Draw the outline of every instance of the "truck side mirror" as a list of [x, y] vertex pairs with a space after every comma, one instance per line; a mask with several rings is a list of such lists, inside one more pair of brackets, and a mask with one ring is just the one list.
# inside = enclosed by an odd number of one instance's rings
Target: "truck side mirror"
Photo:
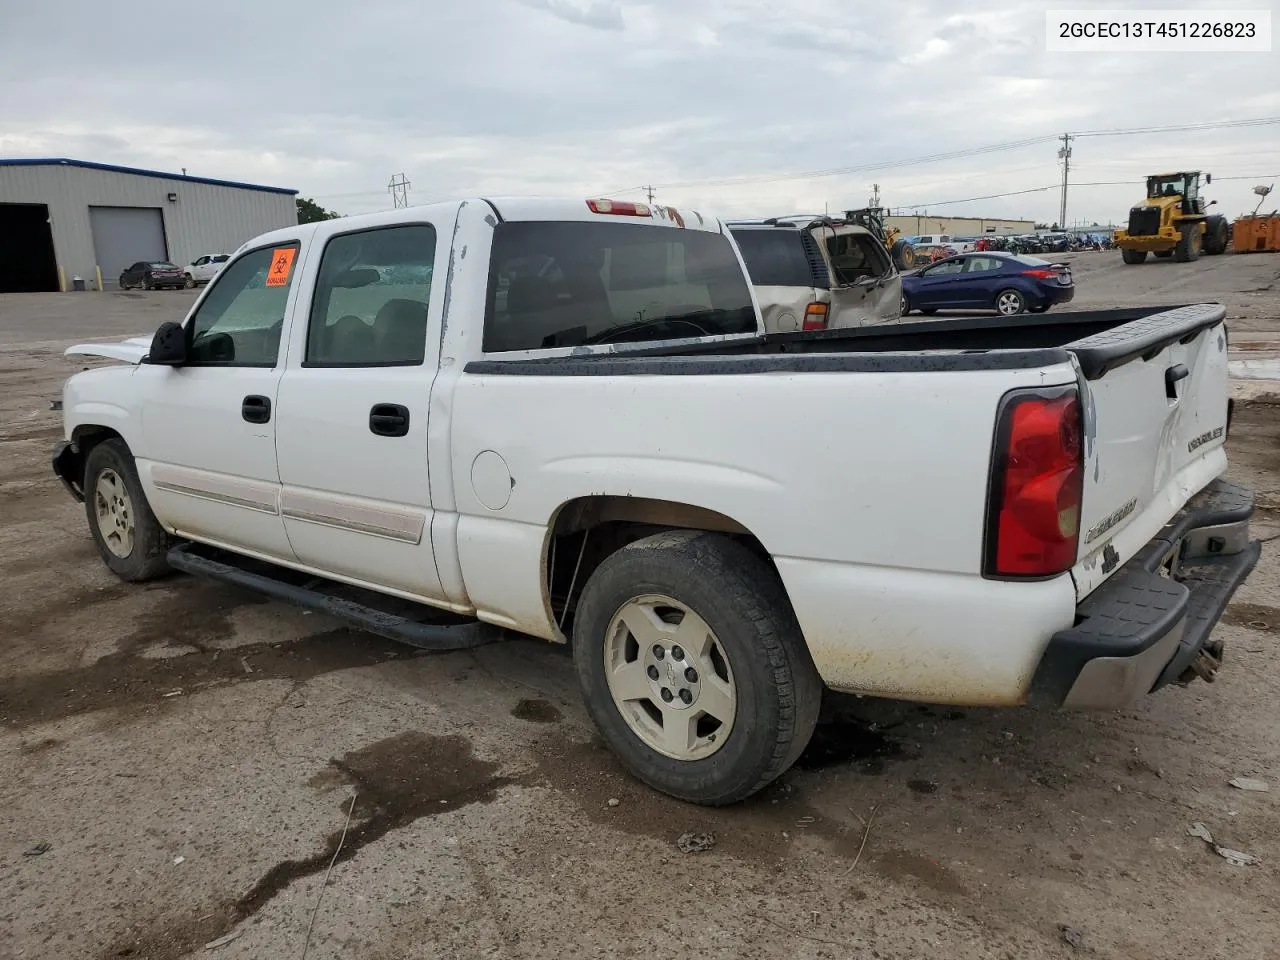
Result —
[[155, 333], [145, 362], [156, 365], [179, 366], [186, 361], [186, 342], [185, 331], [180, 324], [170, 321], [161, 325]]
[[1211, 184], [1212, 180], [1211, 174], [1205, 173], [1205, 184]]
[[1216, 200], [1213, 200], [1209, 201], [1208, 206], [1212, 206], [1217, 204], [1219, 202]]

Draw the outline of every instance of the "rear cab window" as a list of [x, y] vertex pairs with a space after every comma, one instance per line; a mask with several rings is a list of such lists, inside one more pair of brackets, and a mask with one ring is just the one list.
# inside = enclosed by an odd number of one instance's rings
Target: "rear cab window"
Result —
[[576, 221], [502, 221], [494, 227], [482, 350], [494, 353], [618, 343], [633, 343], [757, 333], [757, 319], [751, 293], [730, 239], [710, 231], [650, 225]]
[[828, 285], [817, 277], [804, 245], [804, 234], [799, 230], [772, 227], [730, 228], [748, 271], [752, 283], [757, 286], [800, 287], [822, 288]]

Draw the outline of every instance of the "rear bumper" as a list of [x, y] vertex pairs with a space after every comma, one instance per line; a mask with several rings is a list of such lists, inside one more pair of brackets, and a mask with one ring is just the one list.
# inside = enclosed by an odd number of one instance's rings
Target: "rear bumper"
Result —
[[1261, 542], [1249, 541], [1249, 521], [1253, 511], [1253, 491], [1219, 479], [1195, 496], [1153, 540], [1077, 607], [1076, 625], [1053, 636], [1033, 677], [1027, 700], [1033, 704], [1083, 709], [1112, 709], [1125, 706], [1172, 682], [1186, 683], [1198, 676], [1211, 682], [1221, 662], [1222, 641], [1211, 639], [1211, 633], [1235, 591], [1254, 568], [1261, 552]]
[[1075, 291], [1074, 285], [1067, 286], [1045, 283], [1037, 285], [1036, 296], [1041, 304], [1058, 304], [1069, 303], [1074, 299]]

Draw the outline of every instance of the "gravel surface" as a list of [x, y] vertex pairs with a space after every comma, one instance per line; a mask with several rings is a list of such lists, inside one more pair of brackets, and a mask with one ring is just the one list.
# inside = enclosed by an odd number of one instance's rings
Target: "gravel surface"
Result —
[[[50, 475], [49, 452], [61, 431], [48, 402], [80, 364], [59, 355], [70, 341], [144, 333], [186, 310], [191, 293], [0, 296], [0, 732], [0, 958], [298, 958], [320, 895], [308, 958], [634, 957], [1033, 960], [1087, 953], [1102, 960], [1192, 957], [1273, 960], [1280, 922], [1280, 733], [1274, 709], [1280, 684], [1280, 541], [1272, 541], [1219, 628], [1228, 656], [1217, 683], [1163, 691], [1129, 712], [1099, 715], [930, 707], [832, 696], [813, 742], [795, 770], [749, 803], [716, 812], [679, 804], [630, 781], [592, 734], [565, 651], [530, 640], [430, 657], [236, 590], [180, 576], [140, 587], [117, 582], [97, 558], [82, 512]], [[1124, 269], [1115, 253], [1077, 256], [1078, 307], [1224, 298], [1241, 330], [1280, 331], [1279, 256], [1227, 257]], [[1232, 478], [1258, 489], [1258, 533], [1280, 534], [1280, 406], [1251, 400], [1239, 404], [1229, 446]], [[1202, 822], [1220, 846], [1261, 857], [1259, 865], [1234, 866], [1187, 830]], [[1238, 776], [1269, 781], [1267, 793], [1229, 786]], [[682, 836], [715, 838], [697, 853], [681, 852]]]

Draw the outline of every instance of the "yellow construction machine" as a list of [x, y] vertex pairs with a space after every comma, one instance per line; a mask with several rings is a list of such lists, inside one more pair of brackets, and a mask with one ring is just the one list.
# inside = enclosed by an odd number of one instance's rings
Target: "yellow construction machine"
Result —
[[863, 226], [879, 239], [884, 245], [897, 269], [904, 272], [913, 269], [917, 264], [913, 245], [905, 238], [901, 230], [887, 225], [883, 208], [875, 206], [845, 211], [845, 221]]
[[[1201, 254], [1216, 255], [1226, 251], [1229, 237], [1227, 218], [1206, 212], [1216, 201], [1205, 202], [1200, 195], [1201, 174], [1198, 170], [1147, 176], [1147, 199], [1130, 209], [1127, 230], [1118, 230], [1114, 237], [1126, 264], [1142, 264], [1150, 252], [1159, 258], [1171, 257], [1180, 262], [1195, 261]], [[1204, 173], [1204, 184], [1211, 184], [1211, 176]]]

